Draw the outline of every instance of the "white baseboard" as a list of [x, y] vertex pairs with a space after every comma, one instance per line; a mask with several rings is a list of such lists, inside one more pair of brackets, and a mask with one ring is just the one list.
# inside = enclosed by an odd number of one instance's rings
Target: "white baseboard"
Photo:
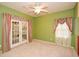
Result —
[[[59, 46], [61, 45], [57, 45], [55, 42], [51, 42], [39, 39], [34, 39], [32, 40], [40, 41], [51, 44]], [[61, 46], [61, 47], [70, 48], [74, 50], [75, 50], [74, 47], [70, 46], [70, 47]]]
[[34, 39], [32, 40], [43, 42], [51, 44], [56, 45], [56, 44], [57, 43], [48, 41], [39, 39]]

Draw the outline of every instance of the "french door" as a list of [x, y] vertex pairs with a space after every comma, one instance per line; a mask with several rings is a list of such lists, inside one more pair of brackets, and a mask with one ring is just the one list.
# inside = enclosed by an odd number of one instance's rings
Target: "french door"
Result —
[[26, 21], [21, 21], [12, 19], [11, 22], [11, 37], [10, 35], [11, 39], [10, 41], [11, 47], [12, 48], [26, 42], [28, 43], [28, 22]]

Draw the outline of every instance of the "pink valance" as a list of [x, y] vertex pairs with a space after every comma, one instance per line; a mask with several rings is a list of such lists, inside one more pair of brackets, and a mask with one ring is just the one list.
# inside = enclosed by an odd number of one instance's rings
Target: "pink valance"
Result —
[[27, 21], [26, 20], [24, 17], [15, 16], [13, 14], [11, 18], [15, 20], [25, 21], [23, 20]]

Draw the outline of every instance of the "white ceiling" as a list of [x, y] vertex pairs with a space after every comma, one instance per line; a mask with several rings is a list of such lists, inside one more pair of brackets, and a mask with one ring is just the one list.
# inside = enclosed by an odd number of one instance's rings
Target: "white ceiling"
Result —
[[70, 9], [74, 7], [76, 3], [74, 2], [41, 2], [38, 4], [43, 5], [49, 7], [45, 9], [48, 10], [48, 13], [43, 13], [42, 11], [39, 15], [35, 15], [33, 11], [32, 13], [32, 9], [28, 7], [32, 7], [37, 3], [35, 2], [1, 2], [0, 4], [1, 4], [14, 9], [16, 10], [24, 13], [32, 16], [39, 16], [44, 15], [50, 13], [57, 12], [65, 10]]

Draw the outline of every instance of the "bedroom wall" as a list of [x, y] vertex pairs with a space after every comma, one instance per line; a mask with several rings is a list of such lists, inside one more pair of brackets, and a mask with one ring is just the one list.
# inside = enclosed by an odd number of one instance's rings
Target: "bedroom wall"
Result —
[[27, 19], [32, 20], [33, 17], [20, 12], [8, 7], [1, 5], [0, 6], [0, 48], [1, 46], [2, 33], [2, 13], [11, 13], [9, 14], [14, 15], [26, 18]]
[[[76, 9], [76, 7], [72, 9], [67, 10], [59, 12], [53, 13], [46, 15], [37, 17], [33, 17], [20, 12], [15, 10], [2, 5], [0, 5], [0, 28], [1, 26], [0, 31], [0, 44], [1, 46], [2, 32], [2, 13], [6, 13], [5, 12], [9, 13], [13, 15], [24, 17], [27, 19], [32, 20], [33, 24], [31, 25], [33, 26], [32, 29], [33, 34], [32, 32], [33, 39], [38, 39], [52, 42], [55, 42], [55, 38], [53, 28], [55, 23], [55, 19], [67, 17], [72, 16], [73, 17], [73, 21], [76, 15], [75, 16], [76, 11], [75, 13]], [[74, 38], [75, 36], [73, 32], [72, 42], [71, 40], [72, 44], [72, 45], [75, 49], [75, 39]], [[73, 31], [74, 33], [74, 30]]]
[[[34, 18], [33, 23], [34, 30], [33, 33], [33, 38], [47, 41], [54, 42], [55, 42], [54, 28], [55, 23], [55, 19], [68, 17], [71, 16], [73, 17], [73, 21], [75, 17], [74, 16], [74, 9], [75, 8], [71, 9], [59, 12], [53, 13], [47, 15], [41, 16]], [[72, 34], [73, 35], [72, 39], [71, 43], [72, 41], [72, 45], [75, 49], [75, 44], [74, 33]], [[74, 32], [74, 29], [73, 31]]]

